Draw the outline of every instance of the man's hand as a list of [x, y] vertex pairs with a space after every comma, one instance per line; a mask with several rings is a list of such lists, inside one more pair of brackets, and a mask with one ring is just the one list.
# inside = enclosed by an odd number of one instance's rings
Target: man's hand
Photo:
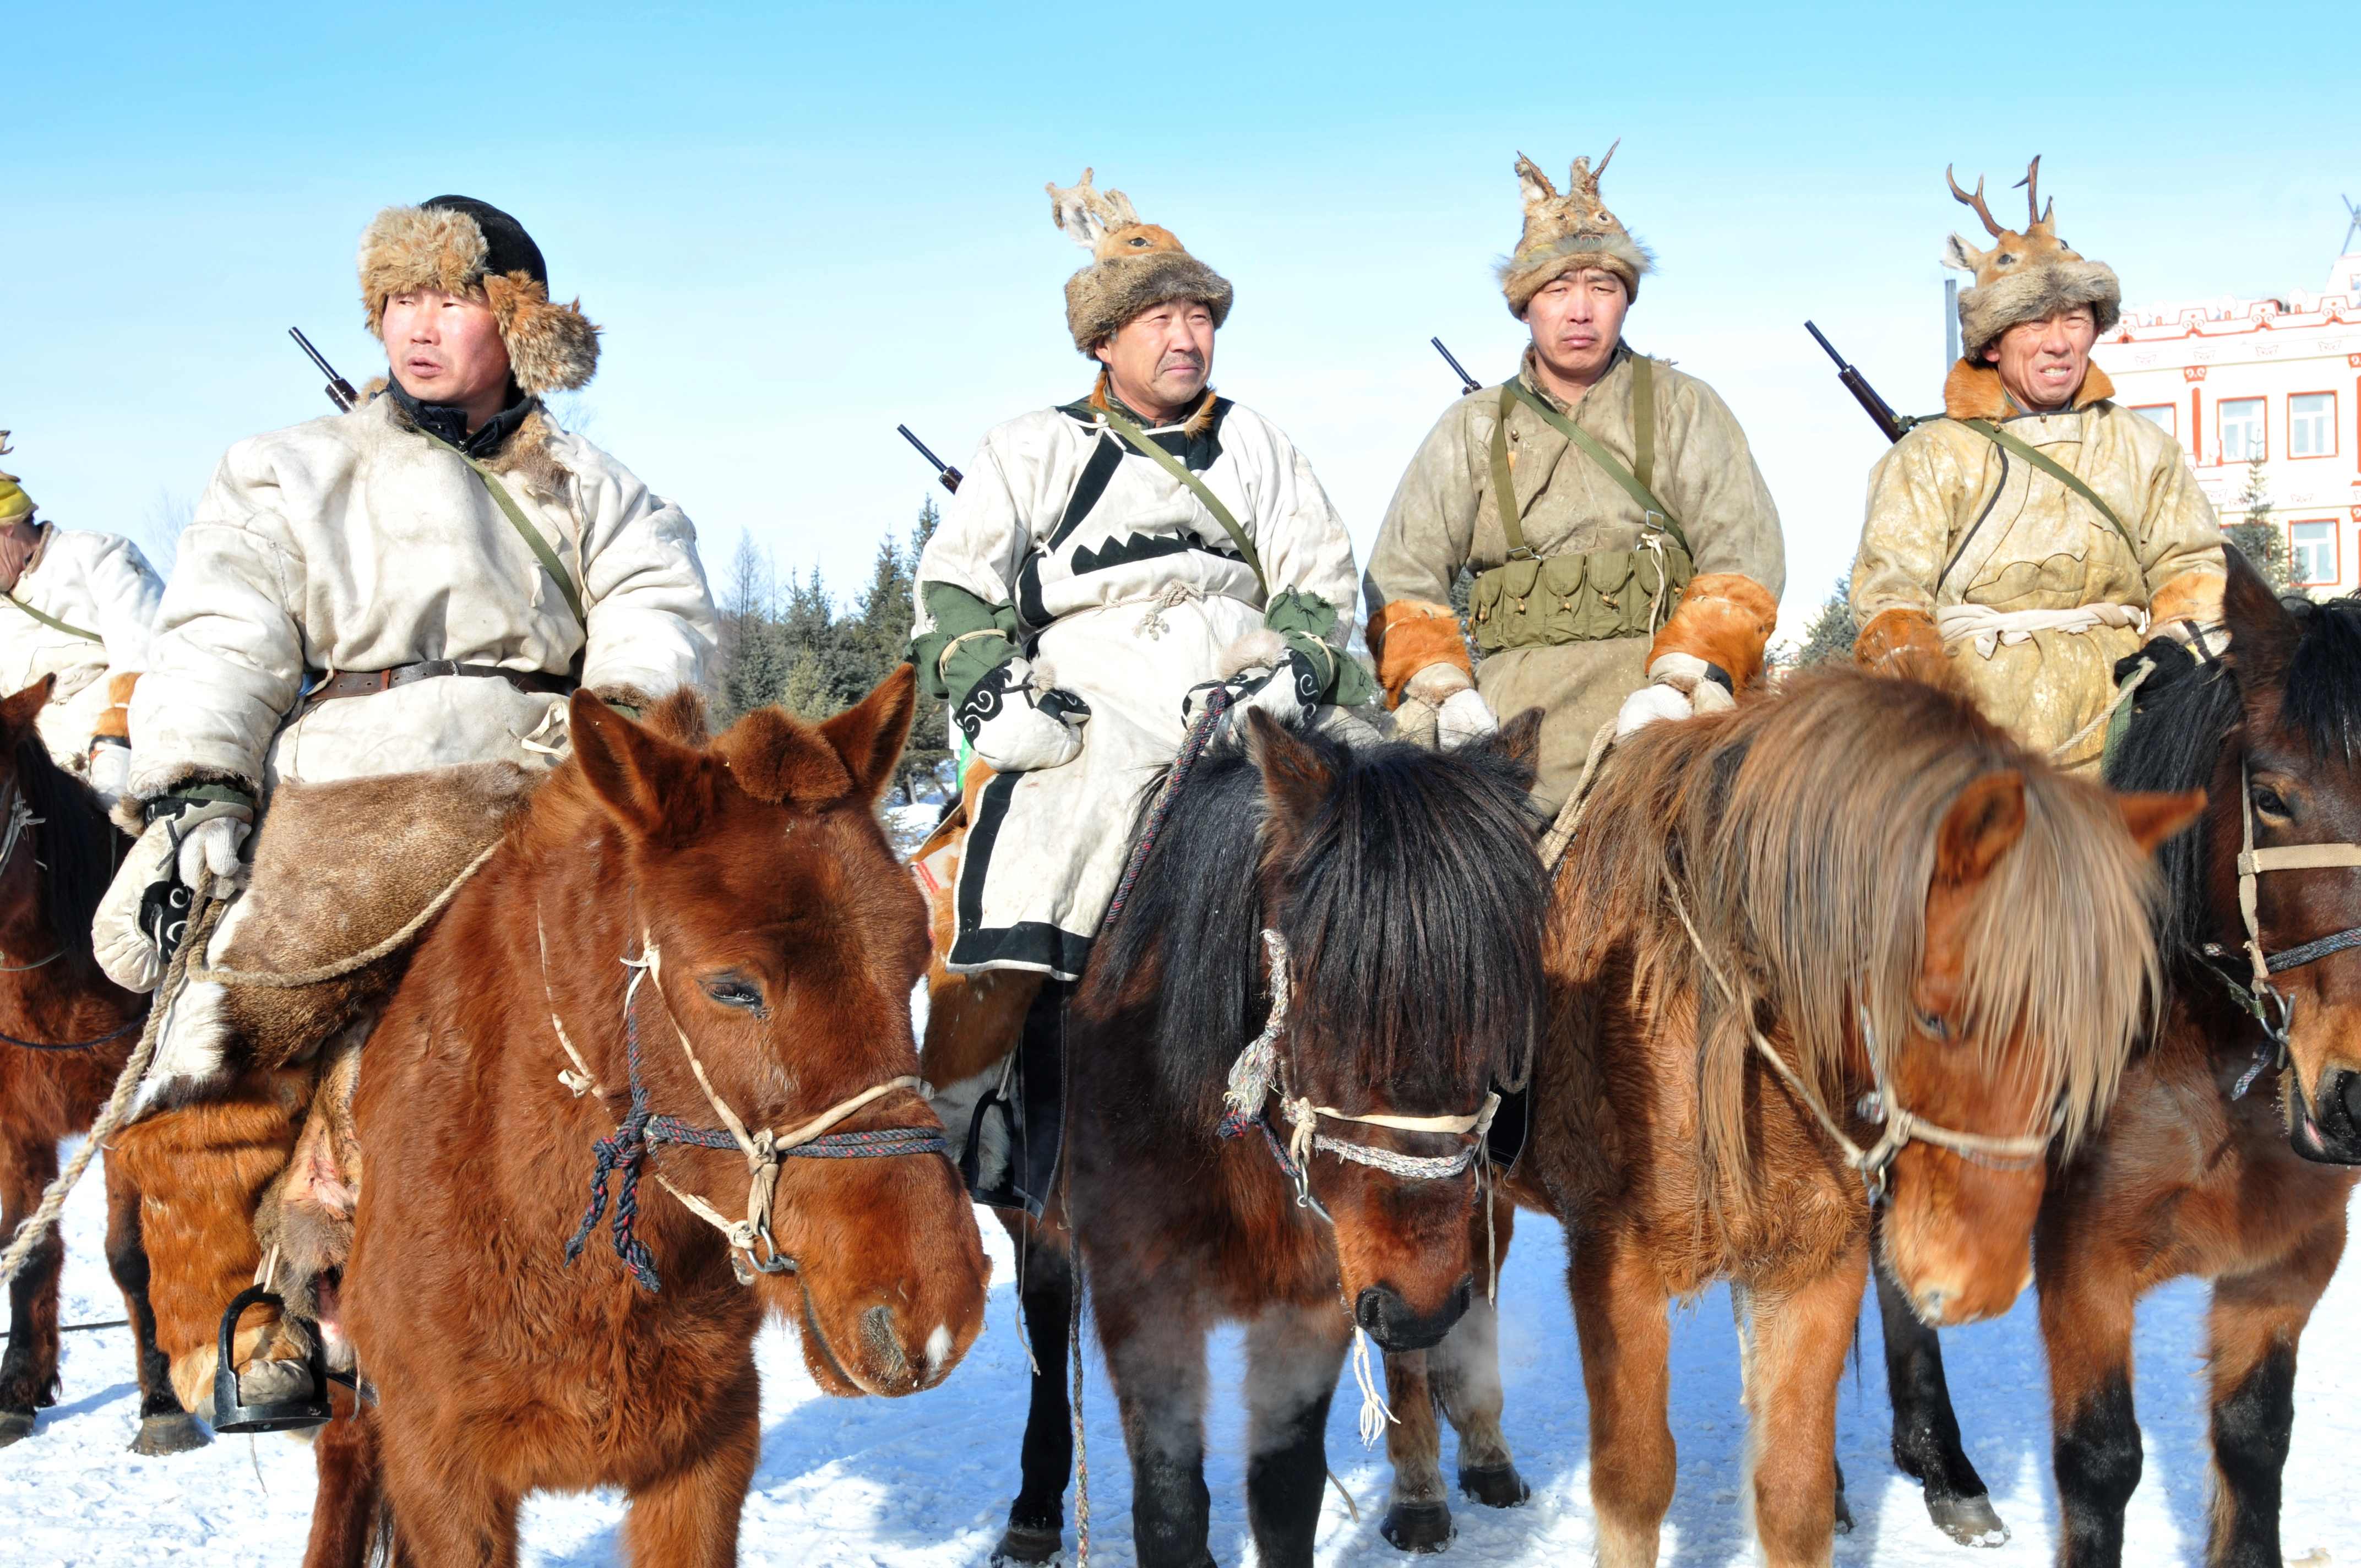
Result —
[[1615, 732], [1618, 741], [1658, 719], [1677, 719], [1731, 707], [1735, 703], [1725, 674], [1694, 654], [1670, 652], [1659, 656], [1650, 666], [1650, 684], [1628, 696], [1618, 713]]
[[1284, 724], [1298, 719], [1318, 703], [1321, 687], [1319, 674], [1308, 658], [1292, 649], [1284, 651], [1275, 664], [1250, 664], [1224, 679], [1199, 683], [1183, 695], [1183, 719], [1193, 725], [1202, 707], [1215, 690], [1227, 690], [1232, 697], [1222, 725], [1226, 729], [1244, 723], [1244, 710], [1258, 707]]
[[1436, 662], [1416, 672], [1403, 686], [1402, 704], [1417, 704], [1434, 713], [1437, 749], [1451, 749], [1494, 733], [1498, 722], [1466, 669], [1450, 662]]
[[240, 802], [166, 798], [150, 804], [151, 820], [121, 865], [96, 913], [93, 927], [93, 949], [102, 970], [119, 985], [139, 993], [154, 990], [185, 933], [201, 872], [211, 874], [215, 894], [226, 893], [244, 878], [238, 851], [251, 829], [252, 807]]
[[1038, 771], [1065, 764], [1080, 753], [1082, 742], [1081, 728], [1090, 717], [1089, 706], [1078, 695], [1056, 686], [1049, 669], [1017, 655], [979, 678], [954, 717], [976, 755], [1000, 773]]
[[88, 753], [88, 783], [110, 813], [127, 786], [130, 754], [129, 743], [119, 736], [98, 736], [93, 738]]

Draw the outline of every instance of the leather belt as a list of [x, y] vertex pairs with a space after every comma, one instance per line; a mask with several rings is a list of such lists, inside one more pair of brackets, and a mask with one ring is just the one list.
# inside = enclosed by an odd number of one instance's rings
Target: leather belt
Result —
[[516, 671], [494, 665], [435, 660], [401, 665], [379, 672], [342, 672], [325, 675], [303, 697], [307, 706], [332, 699], [368, 696], [425, 680], [447, 676], [502, 679], [521, 692], [563, 696], [574, 690], [577, 683], [569, 677], [539, 672]]

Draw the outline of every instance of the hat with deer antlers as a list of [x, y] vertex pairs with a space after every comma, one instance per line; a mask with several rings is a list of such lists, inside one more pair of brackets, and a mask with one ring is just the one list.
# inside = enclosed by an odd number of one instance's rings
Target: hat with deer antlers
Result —
[[1065, 284], [1068, 323], [1077, 349], [1088, 358], [1098, 345], [1143, 312], [1176, 300], [1191, 299], [1205, 303], [1217, 328], [1226, 320], [1233, 300], [1232, 284], [1189, 253], [1168, 229], [1140, 222], [1127, 197], [1121, 191], [1094, 189], [1093, 170], [1088, 168], [1071, 188], [1048, 184], [1056, 227], [1093, 254], [1093, 262], [1075, 272]]
[[[11, 523], [30, 518], [36, 510], [36, 503], [22, 488], [18, 477], [0, 470], [0, 524]], [[0, 429], [0, 455], [5, 455], [11, 449], [7, 444], [8, 431]]]
[[1948, 167], [1946, 176], [1954, 198], [1975, 212], [1994, 242], [1989, 249], [1979, 249], [1956, 233], [1948, 240], [1943, 264], [1973, 274], [1975, 284], [1960, 294], [1958, 305], [1964, 359], [1976, 363], [2008, 328], [2078, 306], [2090, 306], [2101, 334], [2114, 324], [2120, 315], [2121, 290], [2115, 273], [2103, 263], [2087, 260], [2059, 238], [2054, 230], [2054, 200], [2045, 209], [2037, 194], [2038, 155], [2016, 187], [2027, 190], [2028, 220], [2024, 231], [2008, 231], [1993, 216], [1985, 203], [1982, 179], [1972, 194], [1961, 189]]
[[562, 305], [550, 300], [547, 269], [541, 251], [518, 221], [500, 209], [471, 198], [445, 194], [415, 206], [390, 206], [379, 214], [362, 236], [357, 260], [368, 329], [380, 338], [383, 310], [390, 296], [408, 291], [429, 289], [487, 302], [494, 313], [517, 384], [530, 394], [579, 389], [596, 374], [598, 330], [581, 312], [579, 301]]
[[1653, 269], [1653, 258], [1599, 199], [1598, 181], [1620, 143], [1620, 137], [1593, 169], [1587, 155], [1572, 159], [1568, 189], [1561, 195], [1541, 170], [1521, 152], [1515, 166], [1522, 192], [1524, 217], [1522, 235], [1515, 251], [1498, 265], [1497, 271], [1512, 313], [1522, 319], [1532, 298], [1556, 278], [1581, 268], [1597, 267], [1617, 275], [1635, 299], [1641, 276]]

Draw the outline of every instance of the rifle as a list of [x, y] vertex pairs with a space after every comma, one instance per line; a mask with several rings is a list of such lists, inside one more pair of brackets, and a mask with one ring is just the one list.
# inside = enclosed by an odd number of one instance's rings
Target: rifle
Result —
[[963, 478], [960, 470], [943, 462], [904, 424], [896, 424], [897, 432], [923, 456], [937, 469], [939, 481], [948, 491], [955, 495]]
[[300, 329], [290, 326], [289, 334], [327, 378], [324, 391], [340, 411], [350, 411], [358, 402], [358, 395], [353, 386], [337, 373]]
[[1897, 442], [1920, 421], [1917, 417], [1898, 415], [1869, 384], [1861, 372], [1846, 361], [1813, 323], [1806, 321], [1806, 330], [1838, 366], [1840, 382], [1891, 443]]
[[1464, 367], [1443, 344], [1438, 335], [1430, 339], [1431, 344], [1462, 381], [1465, 393], [1471, 395], [1482, 389], [1480, 385]]

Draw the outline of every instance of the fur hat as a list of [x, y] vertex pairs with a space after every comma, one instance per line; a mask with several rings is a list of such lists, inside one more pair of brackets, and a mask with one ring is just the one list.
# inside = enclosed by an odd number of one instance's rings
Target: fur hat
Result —
[[1072, 188], [1048, 184], [1056, 227], [1093, 253], [1093, 261], [1073, 274], [1065, 285], [1069, 327], [1077, 349], [1088, 358], [1098, 345], [1142, 312], [1176, 300], [1195, 299], [1209, 307], [1216, 329], [1225, 322], [1233, 303], [1231, 283], [1188, 253], [1169, 229], [1141, 223], [1126, 196], [1119, 191], [1100, 192], [1093, 187], [1093, 170], [1087, 168]]
[[2037, 155], [2016, 187], [2028, 192], [2028, 224], [2023, 232], [2005, 230], [1985, 205], [1982, 179], [1972, 194], [1962, 190], [1948, 167], [1946, 177], [1955, 199], [1975, 211], [1995, 244], [1982, 251], [1955, 233], [1948, 239], [1943, 264], [1972, 274], [1976, 282], [1958, 297], [1963, 358], [1973, 363], [2013, 325], [2041, 320], [2061, 310], [2090, 305], [2100, 334], [2114, 326], [2120, 316], [2121, 292], [2117, 276], [2104, 264], [2084, 259], [2054, 234], [2054, 200], [2046, 210], [2037, 199]]
[[[0, 470], [0, 525], [30, 519], [36, 510], [36, 502], [23, 490], [16, 476]], [[0, 455], [5, 455], [10, 449], [7, 444], [8, 431], [0, 429]]]
[[1568, 190], [1561, 196], [1543, 171], [1521, 152], [1515, 166], [1522, 192], [1524, 216], [1522, 236], [1514, 252], [1497, 265], [1498, 275], [1512, 313], [1521, 320], [1532, 297], [1554, 280], [1579, 268], [1597, 267], [1619, 276], [1635, 300], [1641, 276], [1654, 269], [1653, 257], [1599, 200], [1598, 181], [1620, 143], [1620, 137], [1593, 170], [1587, 156], [1572, 159]]
[[391, 206], [379, 213], [361, 237], [357, 267], [367, 324], [381, 339], [382, 312], [389, 296], [407, 290], [426, 289], [483, 300], [493, 311], [519, 386], [531, 394], [578, 389], [591, 380], [597, 365], [598, 329], [583, 315], [578, 302], [559, 305], [550, 300], [546, 268], [540, 249], [514, 218], [499, 209], [467, 197], [445, 195], [414, 206]]

